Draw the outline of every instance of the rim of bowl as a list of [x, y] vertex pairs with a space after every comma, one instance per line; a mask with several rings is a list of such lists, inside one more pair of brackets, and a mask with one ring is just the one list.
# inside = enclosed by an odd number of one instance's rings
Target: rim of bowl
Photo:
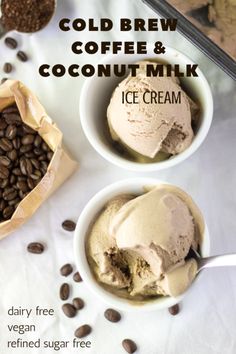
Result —
[[[197, 276], [189, 288], [184, 293], [177, 297], [162, 297], [142, 303], [136, 303], [131, 300], [123, 299], [103, 288], [96, 280], [91, 270], [87, 260], [85, 248], [85, 242], [89, 228], [94, 219], [106, 202], [116, 195], [126, 192], [128, 188], [131, 192], [135, 190], [142, 190], [144, 186], [160, 184], [172, 184], [161, 180], [152, 178], [139, 177], [135, 178], [127, 179], [113, 183], [103, 188], [92, 197], [85, 206], [78, 219], [74, 235], [74, 255], [76, 265], [85, 283], [94, 295], [100, 298], [100, 300], [109, 305], [122, 311], [131, 312], [144, 312], [157, 310], [167, 308], [181, 301], [198, 280], [201, 276], [201, 273]], [[205, 227], [202, 246], [201, 247], [205, 257], [210, 255], [210, 239], [207, 225], [203, 216]]]
[[[161, 170], [174, 166], [188, 158], [198, 149], [205, 139], [209, 131], [212, 122], [213, 114], [213, 98], [210, 86], [204, 74], [198, 66], [197, 71], [198, 77], [202, 82], [202, 87], [207, 98], [207, 103], [204, 108], [205, 116], [201, 123], [197, 134], [188, 148], [182, 152], [166, 160], [158, 162], [148, 163], [141, 163], [129, 160], [119, 155], [111, 150], [100, 142], [99, 139], [95, 138], [92, 132], [91, 132], [87, 118], [86, 109], [86, 96], [91, 84], [93, 83], [94, 77], [87, 78], [84, 83], [81, 91], [79, 108], [81, 125], [85, 135], [93, 148], [105, 159], [116, 166], [132, 171], [141, 172], [149, 172]], [[181, 56], [182, 63], [187, 64], [195, 64], [191, 59], [180, 51], [172, 47], [166, 46], [166, 50], [168, 51], [170, 56]], [[105, 62], [109, 62], [109, 59], [115, 56], [121, 56], [125, 54], [116, 54], [110, 53], [102, 57], [104, 58], [98, 62], [101, 64]], [[144, 57], [151, 59], [152, 55], [147, 53], [141, 60], [144, 60]], [[148, 51], [151, 45], [148, 42]], [[164, 55], [159, 57], [161, 58], [165, 56]]]

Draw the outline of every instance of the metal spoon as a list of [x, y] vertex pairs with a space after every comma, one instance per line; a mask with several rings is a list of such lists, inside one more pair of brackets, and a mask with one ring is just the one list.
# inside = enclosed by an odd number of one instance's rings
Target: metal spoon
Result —
[[236, 254], [230, 254], [220, 255], [202, 258], [199, 254], [198, 252], [191, 248], [191, 249], [194, 253], [195, 256], [194, 257], [197, 262], [198, 266], [197, 274], [198, 273], [203, 269], [206, 268], [220, 267], [229, 266], [236, 266]]

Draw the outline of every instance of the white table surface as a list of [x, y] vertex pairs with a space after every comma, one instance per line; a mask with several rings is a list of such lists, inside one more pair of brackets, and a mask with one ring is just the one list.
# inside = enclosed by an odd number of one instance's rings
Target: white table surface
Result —
[[[21, 80], [35, 92], [49, 113], [64, 133], [65, 142], [80, 163], [80, 168], [35, 214], [30, 221], [14, 233], [0, 242], [0, 354], [54, 353], [54, 350], [38, 349], [6, 349], [6, 341], [20, 337], [25, 340], [35, 340], [39, 337], [43, 340], [72, 340], [75, 328], [87, 322], [94, 328], [88, 339], [92, 342], [92, 349], [61, 349], [59, 353], [121, 354], [125, 352], [120, 344], [123, 338], [131, 338], [136, 341], [139, 347], [138, 354], [236, 354], [236, 284], [235, 269], [231, 268], [205, 271], [201, 279], [191, 290], [181, 305], [181, 313], [175, 317], [170, 316], [166, 310], [139, 315], [123, 313], [123, 321], [114, 325], [104, 320], [103, 313], [107, 306], [92, 295], [84, 283], [73, 284], [73, 295], [83, 297], [87, 306], [73, 319], [66, 318], [60, 309], [61, 303], [58, 296], [59, 285], [64, 281], [59, 274], [59, 268], [65, 263], [70, 262], [74, 263], [72, 243], [73, 235], [62, 230], [61, 223], [66, 218], [77, 219], [84, 206], [90, 198], [103, 187], [112, 182], [137, 175], [114, 167], [100, 157], [88, 143], [81, 129], [79, 118], [79, 98], [83, 79], [66, 77], [62, 78], [43, 78], [38, 75], [37, 68], [42, 63], [63, 63], [64, 65], [76, 62], [83, 64], [87, 62], [96, 63], [100, 57], [96, 55], [79, 57], [69, 51], [70, 43], [76, 40], [140, 40], [155, 41], [160, 39], [167, 45], [172, 45], [181, 50], [198, 63], [210, 82], [214, 94], [215, 108], [213, 123], [209, 134], [205, 142], [193, 156], [178, 166], [161, 172], [146, 174], [179, 185], [190, 193], [203, 211], [209, 227], [211, 239], [211, 254], [236, 252], [236, 159], [235, 155], [236, 143], [236, 119], [235, 115], [236, 99], [235, 83], [225, 74], [178, 33], [165, 33], [157, 32], [149, 33], [119, 32], [114, 30], [110, 33], [62, 32], [57, 27], [58, 20], [63, 17], [75, 17], [92, 18], [109, 17], [115, 21], [122, 17], [135, 17], [148, 18], [156, 15], [139, 0], [69, 0], [58, 0], [57, 14], [47, 30], [30, 36], [13, 35], [19, 40], [20, 47], [30, 55], [30, 62], [23, 64], [15, 59], [15, 52], [5, 47], [2, 39], [0, 43], [1, 68], [4, 61], [11, 61], [16, 69], [10, 76]], [[38, 319], [32, 316], [28, 321], [18, 316], [12, 319], [6, 313], [11, 306], [31, 308], [37, 306], [55, 309], [55, 317]], [[6, 326], [11, 323], [19, 324], [28, 323], [37, 325], [37, 332], [23, 335], [9, 333]], [[47, 244], [47, 250], [40, 256], [30, 254], [26, 252], [27, 243], [40, 240]]]

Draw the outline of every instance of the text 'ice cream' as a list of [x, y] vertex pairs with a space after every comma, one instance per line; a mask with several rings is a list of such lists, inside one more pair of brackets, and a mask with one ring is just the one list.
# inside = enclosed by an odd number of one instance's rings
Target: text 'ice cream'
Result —
[[[177, 77], [164, 75], [163, 77], [147, 77], [146, 72], [146, 66], [152, 64], [158, 64], [153, 62], [144, 61], [139, 63], [139, 69], [136, 76], [130, 75], [119, 84], [113, 93], [107, 111], [107, 116], [109, 129], [112, 139], [120, 143], [135, 159], [145, 162], [156, 159], [162, 160], [167, 158], [171, 155], [175, 155], [187, 149], [191, 144], [194, 137], [193, 124], [198, 119], [199, 108], [186, 93], [182, 88]], [[138, 101], [131, 103], [124, 101], [124, 94], [132, 93], [137, 96]], [[159, 102], [161, 92], [162, 101], [158, 103], [153, 100], [147, 102], [146, 97], [148, 93], [159, 95]]]
[[190, 249], [198, 249], [204, 229], [204, 223], [199, 209], [188, 195], [179, 188], [168, 185], [159, 185], [140, 196], [126, 195], [120, 195], [109, 201], [97, 218], [89, 231], [86, 247], [88, 261], [97, 281], [104, 285], [109, 290], [123, 297], [139, 300], [144, 300], [150, 297], [161, 295], [177, 296], [185, 291], [195, 278], [197, 271], [197, 263], [194, 258], [190, 258]]

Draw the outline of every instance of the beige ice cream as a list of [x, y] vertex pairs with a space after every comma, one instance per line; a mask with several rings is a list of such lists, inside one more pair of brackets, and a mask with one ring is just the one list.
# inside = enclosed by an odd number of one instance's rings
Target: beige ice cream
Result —
[[[197, 106], [188, 96], [181, 87], [179, 79], [173, 76], [171, 77], [146, 77], [146, 65], [149, 64], [155, 65], [159, 63], [145, 61], [137, 63], [141, 66], [135, 77], [129, 76], [120, 83], [115, 90], [110, 101], [107, 111], [107, 117], [110, 132], [113, 140], [118, 142], [125, 147], [128, 152], [136, 158], [140, 158], [142, 162], [148, 162], [156, 158], [165, 159], [171, 155], [177, 154], [188, 148], [193, 140], [194, 134], [192, 127], [192, 122], [197, 115], [199, 110]], [[159, 92], [163, 92], [164, 98], [167, 93], [176, 97], [180, 95], [181, 99], [180, 103], [167, 102], [163, 104], [159, 104], [154, 102], [146, 104], [143, 96], [147, 92]], [[122, 103], [122, 92], [138, 92], [138, 104], [129, 104], [126, 102]], [[143, 156], [147, 159], [142, 159]]]
[[109, 290], [121, 296], [137, 300], [143, 300], [153, 296], [164, 295], [176, 296], [184, 292], [195, 278], [197, 270], [197, 262], [192, 258], [185, 259], [189, 253], [190, 247], [197, 249], [201, 241], [201, 236], [204, 230], [204, 223], [200, 212], [190, 197], [180, 189], [167, 185], [160, 185], [140, 196], [122, 195], [111, 200], [105, 207], [97, 218], [89, 231], [86, 247], [88, 261], [98, 281]]
[[[184, 0], [168, 0], [168, 2], [177, 8], [181, 12], [187, 16], [194, 24], [208, 36], [218, 45], [236, 60], [236, 0], [192, 0], [188, 1]], [[208, 21], [200, 21], [198, 16], [202, 13], [201, 19], [205, 15], [208, 19]], [[194, 15], [194, 11], [197, 11], [197, 16]]]

